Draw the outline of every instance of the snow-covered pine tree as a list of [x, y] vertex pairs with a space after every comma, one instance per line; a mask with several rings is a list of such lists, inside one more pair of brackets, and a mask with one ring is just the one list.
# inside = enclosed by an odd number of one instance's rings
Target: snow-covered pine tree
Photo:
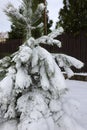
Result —
[[[73, 118], [73, 116], [67, 107], [70, 106], [69, 101], [67, 105], [67, 102], [63, 95], [67, 91], [64, 78], [59, 67], [64, 67], [64, 68], [68, 73], [73, 71], [69, 70], [69, 68], [73, 65], [78, 68], [82, 67], [83, 63], [79, 61], [74, 58], [62, 54], [58, 54], [53, 56], [46, 50], [39, 45], [42, 44], [47, 44], [52, 45], [56, 44], [59, 48], [61, 45], [60, 41], [54, 39], [54, 36], [55, 37], [62, 32], [61, 28], [58, 30], [56, 30], [47, 36], [43, 36], [37, 39], [34, 39], [34, 38], [30, 36], [31, 32], [31, 25], [32, 24], [28, 23], [29, 30], [29, 34], [27, 34], [27, 39], [29, 35], [29, 39], [21, 46], [20, 47], [18, 51], [13, 54], [9, 57], [6, 57], [0, 60], [0, 73], [1, 77], [0, 82], [0, 130], [7, 130], [7, 128], [10, 130], [83, 130], [83, 128], [78, 124], [77, 124]], [[10, 8], [10, 12], [14, 17], [18, 18], [22, 18], [26, 21], [22, 16], [18, 15], [16, 11], [14, 11], [14, 8]], [[58, 63], [58, 65], [55, 61], [55, 58]], [[28, 0], [24, 0], [24, 2], [26, 1]]]
[[22, 27], [24, 32], [26, 33], [24, 35], [26, 40], [27, 39], [32, 36], [31, 35], [32, 30], [39, 29], [37, 28], [41, 28], [43, 27], [43, 23], [41, 21], [41, 23], [39, 22], [38, 24], [38, 22], [41, 17], [45, 7], [43, 3], [38, 4], [37, 9], [35, 6], [34, 8], [36, 9], [33, 9], [34, 4], [34, 0], [22, 0], [20, 10], [21, 8], [20, 12], [18, 8], [17, 10], [11, 3], [8, 4], [5, 10], [4, 10], [7, 16], [9, 17], [11, 22], [14, 23], [14, 21], [16, 25]]

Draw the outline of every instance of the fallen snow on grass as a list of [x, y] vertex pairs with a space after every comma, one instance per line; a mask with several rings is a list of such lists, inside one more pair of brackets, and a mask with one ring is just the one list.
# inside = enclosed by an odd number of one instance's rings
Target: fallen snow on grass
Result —
[[[73, 99], [75, 99], [73, 101], [69, 100], [72, 102], [73, 105], [73, 102], [77, 102], [76, 103], [79, 107], [78, 111], [77, 109], [77, 114], [74, 115], [74, 113], [73, 115], [75, 120], [81, 124], [81, 126], [82, 126], [87, 130], [87, 82], [80, 81], [70, 80], [66, 80], [67, 88], [68, 86], [69, 91], [66, 97], [66, 98]], [[71, 109], [72, 113], [73, 113], [72, 109], [73, 108], [68, 108]]]

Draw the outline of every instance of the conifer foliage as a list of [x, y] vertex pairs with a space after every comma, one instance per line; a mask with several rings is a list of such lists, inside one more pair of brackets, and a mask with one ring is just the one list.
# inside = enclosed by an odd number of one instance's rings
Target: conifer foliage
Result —
[[[85, 130], [74, 120], [72, 112], [67, 108], [71, 106], [69, 102], [67, 103], [68, 99], [64, 98], [64, 94], [67, 91], [64, 78], [61, 72], [60, 67], [64, 67], [65, 71], [68, 72], [68, 75], [73, 74], [70, 68], [73, 64], [76, 68], [81, 68], [83, 65], [83, 63], [79, 61], [72, 57], [61, 54], [53, 55], [51, 54], [46, 50], [39, 45], [43, 44], [47, 44], [52, 45], [56, 44], [59, 48], [61, 45], [60, 41], [54, 39], [58, 34], [62, 33], [63, 29], [61, 28], [60, 28], [51, 33], [46, 36], [43, 36], [37, 39], [34, 39], [31, 35], [31, 31], [32, 27], [31, 24], [30, 19], [25, 20], [25, 16], [19, 15], [15, 9], [11, 7], [10, 14], [15, 18], [20, 18], [25, 21], [24, 22], [28, 21], [26, 26], [28, 26], [29, 27], [27, 32], [29, 37], [22, 46], [20, 46], [19, 50], [13, 54], [9, 57], [6, 57], [0, 60], [0, 114], [0, 130], [7, 130], [7, 128], [10, 130]], [[43, 8], [42, 3], [40, 6], [40, 10], [44, 9]], [[29, 12], [25, 12], [24, 14], [31, 12], [31, 5], [30, 8]], [[32, 18], [31, 14], [29, 14], [29, 18]], [[24, 0], [25, 3], [28, 0]], [[38, 11], [34, 14], [36, 15]], [[55, 61], [56, 59], [57, 63]]]
[[[67, 114], [66, 110], [63, 105], [66, 101], [66, 106], [67, 104], [66, 100], [63, 97], [64, 93], [66, 93], [66, 87], [64, 78], [59, 67], [64, 67], [64, 68], [67, 73], [69, 77], [72, 76], [72, 72], [70, 68], [73, 64], [76, 68], [81, 68], [83, 65], [83, 63], [79, 61], [72, 57], [61, 54], [53, 55], [53, 56], [46, 50], [40, 46], [41, 43], [44, 44], [54, 45], [55, 44], [59, 47], [61, 47], [61, 42], [53, 38], [63, 31], [61, 29], [53, 32], [47, 36], [43, 36], [35, 40], [35, 39], [31, 37], [21, 46], [20, 47], [18, 51], [10, 56], [11, 57], [6, 57], [1, 60], [0, 61], [0, 74], [1, 79], [0, 84], [0, 126], [1, 130], [7, 130], [7, 126], [9, 126], [9, 130], [27, 130], [25, 129], [32, 130], [41, 130], [39, 129], [46, 130], [73, 130], [72, 126], [78, 129], [75, 130], [83, 130], [74, 120], [71, 116]], [[69, 129], [68, 126], [68, 119], [70, 123]], [[56, 64], [55, 60], [57, 61], [58, 65]], [[74, 122], [75, 126], [73, 126]]]
[[82, 31], [86, 31], [87, 33], [87, 21], [86, 23], [87, 19], [87, 0], [63, 0], [63, 4], [64, 4], [63, 8], [60, 10], [59, 17], [59, 22], [57, 24], [63, 27], [66, 33], [67, 32], [74, 33], [78, 33]]
[[[22, 37], [21, 38], [23, 37], [24, 41], [27, 37], [27, 40], [30, 36], [31, 37], [32, 30], [35, 30], [36, 28], [39, 29], [37, 28], [42, 28], [43, 24], [41, 24], [41, 20], [40, 22], [39, 20], [41, 17], [45, 7], [43, 3], [38, 4], [38, 5], [36, 4], [35, 8], [33, 5], [33, 1], [31, 0], [22, 0], [22, 4], [20, 8], [18, 9], [16, 9], [10, 2], [7, 6], [5, 10], [6, 15], [10, 18], [10, 20], [13, 24], [12, 28], [13, 32], [12, 34], [16, 37], [16, 38], [20, 37], [18, 38]], [[17, 31], [19, 31], [18, 36], [16, 34]], [[10, 36], [13, 37], [12, 35]], [[38, 24], [38, 20], [39, 22]]]
[[[21, 39], [25, 40], [26, 38], [27, 32], [29, 28], [28, 26], [27, 28], [27, 24], [30, 22], [33, 27], [32, 26], [31, 33], [34, 38], [37, 38], [43, 35], [41, 34], [44, 34], [44, 8], [45, 8], [44, 6], [42, 10], [40, 10], [41, 6], [41, 1], [43, 4], [43, 0], [32, 0], [32, 3], [29, 2], [31, 1], [25, 1], [23, 0], [21, 4], [18, 8], [17, 10], [15, 7], [12, 6], [14, 5], [10, 4], [9, 4], [5, 10], [6, 15], [9, 17], [11, 22], [12, 22], [11, 27], [11, 31], [7, 34], [9, 34], [9, 39]], [[49, 18], [46, 10], [47, 24], [47, 33], [52, 31], [50, 29], [50, 28], [52, 25], [52, 20], [49, 20]], [[20, 16], [24, 17], [25, 20], [24, 20], [20, 17], [15, 17], [14, 15], [14, 18], [12, 13], [11, 15], [12, 11], [11, 13], [9, 9], [13, 8], [11, 9], [15, 8], [14, 9], [14, 14], [16, 10], [18, 14], [19, 13]], [[30, 7], [28, 6], [31, 6], [31, 16], [29, 16], [30, 11], [29, 10]], [[26, 16], [25, 14], [26, 12]]]

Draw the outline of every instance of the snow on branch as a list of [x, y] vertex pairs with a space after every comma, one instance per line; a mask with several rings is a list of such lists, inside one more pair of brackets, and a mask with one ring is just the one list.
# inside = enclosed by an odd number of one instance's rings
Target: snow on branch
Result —
[[[60, 94], [58, 93], [63, 93], [63, 92], [65, 89], [66, 88], [64, 78], [62, 74], [61, 75], [61, 70], [60, 69], [55, 62], [52, 56], [48, 51], [43, 48], [39, 46], [36, 48], [38, 51], [39, 56], [40, 60], [41, 64], [42, 62], [41, 67], [41, 71], [40, 76], [41, 74], [45, 76], [44, 79], [42, 77], [41, 80], [43, 84], [42, 86], [43, 86], [45, 81], [48, 83], [46, 84], [45, 82], [45, 85], [48, 85], [43, 87], [45, 87], [45, 90], [49, 88], [49, 84], [50, 86], [50, 90], [51, 88], [54, 92], [55, 93]], [[45, 74], [43, 74], [44, 71]], [[51, 87], [52, 85], [52, 89]]]
[[58, 27], [60, 28], [56, 29], [49, 34], [47, 35], [52, 38], [56, 38], [57, 36], [62, 34], [64, 31], [62, 27]]
[[55, 44], [56, 45], [60, 48], [61, 46], [61, 42], [58, 40], [56, 40], [48, 36], [43, 36], [41, 37], [37, 39], [36, 38], [36, 42], [35, 40], [36, 44], [40, 44], [53, 45]]
[[8, 62], [12, 59], [11, 58], [7, 56], [5, 57], [4, 58], [0, 60], [0, 67], [4, 67], [4, 68], [8, 67], [10, 63]]
[[[19, 24], [22, 23], [20, 21], [23, 21], [24, 24], [26, 24], [26, 20], [23, 16], [23, 15], [19, 13], [19, 12], [12, 4], [8, 4], [7, 8], [4, 10], [7, 15], [7, 17], [8, 15], [12, 22], [15, 20], [16, 22], [16, 20], [19, 21]], [[23, 26], [24, 26], [24, 25], [23, 24]]]
[[43, 3], [40, 3], [37, 8], [35, 12], [32, 17], [32, 22], [31, 22], [33, 26], [41, 17], [42, 16], [42, 12], [43, 12], [45, 7]]
[[31, 48], [35, 48], [33, 47], [38, 46], [42, 44], [51, 45], [57, 45], [60, 49], [61, 45], [61, 42], [58, 40], [52, 38], [44, 35], [44, 36], [41, 37], [37, 39], [35, 39], [32, 37], [28, 39], [26, 43], [27, 43], [27, 45]]
[[35, 14], [40, 16], [43, 11], [45, 7], [46, 6], [42, 3], [40, 3], [37, 8]]
[[51, 33], [46, 36], [45, 35], [37, 39], [36, 39], [35, 43], [37, 44], [41, 44], [52, 45], [57, 45], [60, 49], [61, 45], [61, 42], [59, 40], [53, 39], [62, 33], [63, 32], [63, 28], [59, 27], [61, 28], [59, 28], [56, 30], [55, 30]]
[[57, 62], [60, 67], [63, 67], [66, 72], [69, 78], [70, 77], [74, 75], [74, 74], [72, 70], [71, 71], [70, 67], [73, 66], [78, 69], [82, 68], [84, 65], [84, 63], [80, 61], [73, 57], [63, 54], [54, 54], [53, 56]]

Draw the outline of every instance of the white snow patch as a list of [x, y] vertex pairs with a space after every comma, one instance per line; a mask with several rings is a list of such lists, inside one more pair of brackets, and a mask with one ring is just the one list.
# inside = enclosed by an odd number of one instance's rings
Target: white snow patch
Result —
[[27, 73], [27, 71], [23, 69], [23, 67], [21, 67], [20, 69], [19, 67], [17, 74], [16, 75], [15, 88], [16, 89], [23, 90], [24, 88], [28, 88], [32, 82], [31, 79], [31, 78]]
[[10, 120], [12, 121], [7, 121], [1, 124], [0, 125], [0, 130], [8, 130], [6, 129], [11, 130], [18, 130], [17, 127], [17, 121], [15, 120]]

